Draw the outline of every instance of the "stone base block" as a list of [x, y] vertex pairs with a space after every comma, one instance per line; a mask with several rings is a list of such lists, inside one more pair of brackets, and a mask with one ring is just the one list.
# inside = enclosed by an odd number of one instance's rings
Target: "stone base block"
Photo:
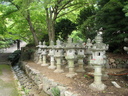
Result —
[[55, 69], [57, 67], [55, 66], [50, 66], [47, 68], [51, 69]]
[[61, 69], [57, 69], [53, 72], [57, 73], [61, 73], [65, 71]]
[[48, 66], [48, 64], [41, 64], [41, 66]]
[[93, 84], [89, 85], [90, 88], [95, 91], [103, 91], [107, 86], [106, 85], [102, 83], [103, 84], [99, 84], [91, 83]]
[[41, 64], [43, 62], [37, 62], [37, 64]]
[[85, 70], [83, 69], [77, 69], [76, 72], [85, 72]]
[[65, 77], [67, 77], [71, 78], [77, 75], [77, 73], [69, 73], [65, 75], [67, 76]]
[[87, 65], [86, 68], [89, 69], [94, 69], [94, 67], [90, 65]]

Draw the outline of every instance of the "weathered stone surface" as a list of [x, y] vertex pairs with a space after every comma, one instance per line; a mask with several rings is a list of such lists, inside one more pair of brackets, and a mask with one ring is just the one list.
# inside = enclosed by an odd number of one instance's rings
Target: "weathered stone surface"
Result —
[[106, 85], [102, 83], [103, 84], [97, 84], [93, 83], [89, 86], [92, 90], [97, 91], [103, 91], [107, 86]]
[[[27, 65], [28, 66], [23, 65], [26, 66], [22, 68], [26, 68], [24, 70], [28, 72], [26, 72], [30, 79], [31, 78], [35, 83], [34, 84], [37, 84], [38, 88], [39, 91], [43, 90], [44, 91], [51, 96], [52, 96], [52, 94], [51, 89], [55, 87], [57, 87], [60, 91], [60, 96], [78, 96], [78, 95], [73, 93], [69, 91], [68, 90], [67, 86], [66, 88], [65, 85], [60, 84], [56, 82], [52, 79], [47, 78], [44, 74], [40, 74], [40, 72], [34, 69]], [[26, 88], [32, 88], [30, 87], [34, 85], [30, 83], [27, 83], [28, 84], [24, 86], [26, 86]], [[23, 85], [24, 84], [26, 84], [25, 82], [28, 82], [25, 76], [21, 76], [23, 75], [20, 76], [24, 79]], [[20, 72], [22, 72], [21, 70]]]
[[111, 58], [108, 60], [112, 63], [116, 62], [115, 61], [115, 59]]
[[65, 96], [72, 96], [74, 94], [70, 92], [68, 92], [70, 91], [65, 91]]
[[105, 53], [107, 49], [108, 51], [108, 45], [107, 45], [102, 42], [103, 41], [103, 37], [102, 39], [101, 34], [97, 34], [97, 36], [95, 38], [96, 43], [94, 44], [93, 45], [91, 49], [92, 55], [92, 59], [90, 61], [90, 65], [91, 63], [94, 67], [94, 81], [89, 87], [94, 90], [101, 91], [105, 89], [106, 87], [106, 85], [102, 83], [102, 66], [107, 62], [103, 59], [106, 59]]

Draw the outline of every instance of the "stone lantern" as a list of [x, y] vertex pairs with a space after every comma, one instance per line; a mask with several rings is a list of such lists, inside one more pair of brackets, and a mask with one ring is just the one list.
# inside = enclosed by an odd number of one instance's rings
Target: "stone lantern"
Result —
[[38, 46], [36, 46], [38, 49], [37, 53], [39, 54], [38, 60], [37, 64], [41, 64], [42, 63], [42, 59], [41, 48], [41, 43], [40, 41]]
[[84, 46], [82, 41], [79, 41], [79, 42], [76, 47], [77, 55], [79, 67], [76, 71], [77, 72], [85, 72], [83, 65], [83, 58], [85, 57], [84, 52], [85, 47]]
[[55, 69], [56, 67], [54, 63], [55, 63], [54, 56], [55, 55], [54, 42], [52, 40], [50, 43], [49, 50], [49, 54], [48, 54], [50, 57], [50, 66], [47, 68], [51, 69]]
[[[127, 44], [128, 42], [128, 38], [125, 38], [124, 40]], [[124, 50], [128, 52], [128, 47], [124, 47]]]
[[96, 43], [92, 46], [91, 50], [92, 54], [92, 60], [91, 58], [90, 62], [94, 67], [94, 81], [89, 87], [92, 89], [100, 91], [104, 90], [106, 87], [106, 85], [102, 83], [101, 76], [102, 78], [102, 67], [105, 63], [105, 60], [104, 59], [106, 50], [108, 50], [108, 45], [107, 45], [103, 43], [102, 44], [103, 38], [102, 39], [101, 34], [97, 34], [96, 38], [95, 36], [95, 41]]
[[54, 54], [56, 61], [56, 70], [53, 72], [59, 73], [64, 72], [62, 68], [61, 69], [62, 59], [64, 55], [63, 56], [64, 51], [63, 53], [63, 47], [60, 40], [57, 40], [56, 43], [57, 45], [53, 48], [55, 48], [55, 56]]
[[68, 42], [65, 49], [66, 49], [66, 54], [65, 59], [66, 57], [68, 64], [69, 72], [70, 73], [66, 74], [66, 76], [71, 78], [75, 76], [76, 75], [78, 74], [76, 72], [75, 74], [74, 67], [74, 60], [76, 59], [75, 50], [75, 46], [72, 41], [72, 38], [69, 37], [68, 40]]
[[90, 38], [87, 39], [86, 48], [86, 53], [85, 54], [87, 58], [88, 66], [89, 67], [91, 67], [90, 61], [92, 58], [91, 48], [92, 46], [92, 42]]
[[41, 53], [43, 57], [43, 61], [41, 65], [42, 66], [48, 66], [48, 64], [46, 62], [47, 48], [47, 47], [45, 43], [46, 43], [44, 40], [42, 47], [41, 45], [42, 52], [43, 53]]

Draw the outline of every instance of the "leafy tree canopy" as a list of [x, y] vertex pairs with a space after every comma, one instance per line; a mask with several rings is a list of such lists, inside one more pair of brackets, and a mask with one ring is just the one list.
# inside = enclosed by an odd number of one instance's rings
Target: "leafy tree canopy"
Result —
[[104, 34], [103, 34], [105, 42], [109, 44], [110, 44], [110, 50], [112, 51], [116, 50], [115, 51], [123, 50], [123, 46], [124, 38], [128, 36], [128, 34], [125, 33], [128, 33], [128, 25], [127, 21], [128, 23], [128, 18], [125, 17], [125, 12], [124, 14], [123, 9], [125, 2], [123, 2], [120, 0], [111, 0], [105, 4], [102, 8], [96, 15], [96, 25], [97, 29], [101, 28], [101, 26], [104, 30]]
[[76, 29], [76, 24], [72, 22], [68, 19], [61, 19], [61, 21], [57, 22], [55, 25], [56, 39], [59, 38], [63, 40], [63, 41], [67, 40], [68, 36], [69, 35], [73, 32], [72, 31]]

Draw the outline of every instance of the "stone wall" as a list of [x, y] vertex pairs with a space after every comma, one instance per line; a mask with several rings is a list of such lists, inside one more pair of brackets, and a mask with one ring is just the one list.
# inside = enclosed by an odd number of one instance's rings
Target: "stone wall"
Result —
[[51, 90], [55, 88], [58, 88], [60, 91], [60, 96], [78, 96], [78, 94], [75, 94], [67, 90], [69, 89], [64, 85], [60, 84], [57, 82], [56, 82], [52, 79], [46, 78], [48, 77], [44, 75], [39, 72], [39, 71], [34, 69], [29, 66], [28, 66], [26, 62], [21, 62], [22, 66], [21, 65], [21, 70], [22, 68], [29, 77], [30, 78], [32, 79], [35, 84], [37, 84], [38, 88], [38, 90], [41, 90], [45, 92], [51, 96], [54, 96]]
[[119, 58], [121, 59], [117, 58], [112, 57], [114, 58], [110, 57], [108, 57], [108, 64], [109, 64], [108, 68], [128, 68], [128, 61], [125, 59], [123, 59]]

